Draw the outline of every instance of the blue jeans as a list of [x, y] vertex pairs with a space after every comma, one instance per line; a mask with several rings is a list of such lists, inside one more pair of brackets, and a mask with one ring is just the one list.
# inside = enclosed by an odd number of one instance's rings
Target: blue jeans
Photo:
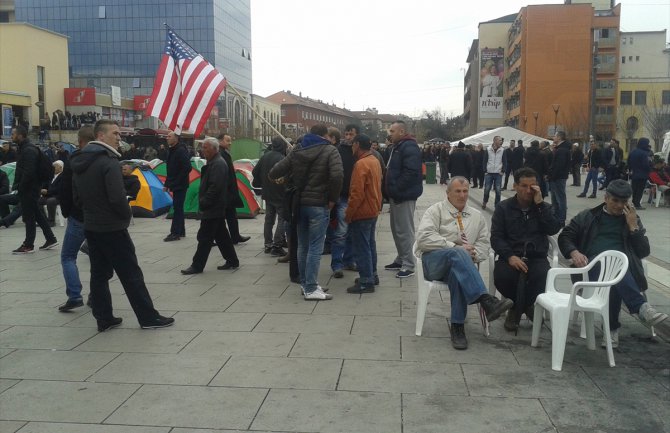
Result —
[[488, 173], [485, 175], [484, 186], [484, 195], [483, 202], [487, 203], [489, 198], [489, 194], [493, 183], [495, 192], [495, 203], [496, 205], [500, 202], [501, 198], [501, 187], [502, 175], [495, 173]]
[[377, 258], [375, 234], [377, 218], [363, 220], [353, 221], [349, 224], [349, 229], [353, 242], [353, 252], [358, 268], [360, 278], [359, 281], [362, 287], [374, 287], [374, 276], [377, 275]]
[[582, 194], [587, 194], [588, 192], [590, 182], [591, 183], [593, 184], [593, 195], [595, 195], [597, 190], [597, 186], [598, 170], [597, 168], [590, 168], [588, 172], [584, 187]]
[[483, 295], [489, 293], [486, 288], [477, 268], [466, 250], [460, 247], [454, 247], [423, 253], [422, 260], [425, 279], [434, 281], [438, 280], [448, 284], [451, 295], [451, 323], [463, 324], [467, 313], [467, 305], [474, 303]]
[[550, 182], [550, 191], [553, 213], [562, 226], [564, 226], [566, 221], [567, 211], [566, 184], [567, 179], [558, 179]]
[[321, 253], [322, 255], [325, 235], [329, 220], [329, 211], [328, 207], [310, 206], [301, 206], [298, 217], [297, 228], [298, 239], [297, 258], [301, 284], [305, 293], [310, 293], [316, 290], [318, 284], [317, 280], [320, 263]]
[[354, 264], [352, 239], [348, 229], [348, 225], [345, 221], [345, 214], [348, 202], [347, 198], [340, 198], [336, 204], [337, 226], [333, 231], [333, 235], [330, 243], [331, 249], [331, 268], [333, 271], [342, 270], [345, 266]]
[[68, 217], [65, 233], [61, 250], [61, 263], [63, 275], [66, 286], [66, 294], [69, 301], [77, 301], [82, 300], [82, 284], [80, 279], [76, 261], [79, 250], [85, 239], [84, 224], [72, 217]]

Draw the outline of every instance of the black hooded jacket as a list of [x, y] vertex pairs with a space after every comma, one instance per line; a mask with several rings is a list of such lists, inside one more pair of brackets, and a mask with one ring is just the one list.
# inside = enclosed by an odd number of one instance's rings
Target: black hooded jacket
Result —
[[75, 203], [83, 209], [85, 230], [95, 232], [111, 232], [127, 229], [131, 216], [131, 211], [126, 196], [122, 173], [118, 161], [119, 153], [104, 143], [96, 141], [91, 141], [79, 152], [74, 153], [71, 158], [71, 164], [74, 175], [73, 190], [73, 196]]
[[262, 189], [262, 199], [276, 207], [282, 207], [284, 202], [285, 192], [285, 183], [279, 184], [270, 180], [268, 176], [271, 169], [280, 161], [285, 157], [286, 144], [284, 142], [275, 144], [275, 142], [259, 160], [252, 172], [253, 178], [253, 187]]

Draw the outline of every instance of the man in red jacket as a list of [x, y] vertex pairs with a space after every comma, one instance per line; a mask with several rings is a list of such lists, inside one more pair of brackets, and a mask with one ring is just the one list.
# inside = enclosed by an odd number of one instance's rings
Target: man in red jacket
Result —
[[354, 257], [358, 268], [359, 276], [354, 285], [347, 289], [347, 293], [370, 293], [375, 291], [374, 285], [378, 284], [376, 243], [375, 238], [376, 222], [382, 206], [381, 181], [381, 165], [377, 159], [371, 152], [371, 141], [367, 135], [361, 134], [354, 137], [352, 144], [352, 150], [356, 161], [354, 165], [351, 179], [345, 218], [352, 236]]

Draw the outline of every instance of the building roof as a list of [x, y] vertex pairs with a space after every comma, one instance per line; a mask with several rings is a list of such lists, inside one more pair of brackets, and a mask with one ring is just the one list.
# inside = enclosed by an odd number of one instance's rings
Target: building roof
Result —
[[31, 28], [35, 30], [42, 31], [57, 36], [67, 39], [71, 38], [66, 35], [37, 26], [30, 23], [24, 22], [11, 22], [9, 23], [0, 23], [0, 26], [4, 26], [8, 27], [12, 26], [21, 27], [27, 27]]
[[328, 112], [342, 116], [354, 118], [355, 114], [351, 111], [338, 107], [332, 103], [332, 105], [319, 100], [315, 100], [310, 98], [295, 94], [290, 91], [279, 91], [265, 98], [269, 100], [282, 105], [300, 105]]
[[480, 24], [503, 23], [513, 23], [518, 15], [518, 12], [511, 14], [507, 15], [491, 20], [478, 23]]

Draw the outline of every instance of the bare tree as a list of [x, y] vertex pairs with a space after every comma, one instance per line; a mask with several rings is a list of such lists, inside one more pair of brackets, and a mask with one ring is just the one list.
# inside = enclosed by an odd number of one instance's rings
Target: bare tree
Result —
[[660, 151], [662, 146], [663, 136], [670, 128], [670, 104], [663, 105], [657, 99], [657, 94], [661, 92], [652, 92], [651, 104], [648, 104], [641, 107], [641, 112], [645, 127], [650, 134], [655, 143], [654, 147], [655, 151]]
[[583, 141], [588, 137], [589, 131], [589, 118], [588, 109], [583, 106], [577, 106], [579, 107], [572, 106], [566, 115], [561, 116], [562, 118], [563, 127], [568, 137], [582, 141]]

